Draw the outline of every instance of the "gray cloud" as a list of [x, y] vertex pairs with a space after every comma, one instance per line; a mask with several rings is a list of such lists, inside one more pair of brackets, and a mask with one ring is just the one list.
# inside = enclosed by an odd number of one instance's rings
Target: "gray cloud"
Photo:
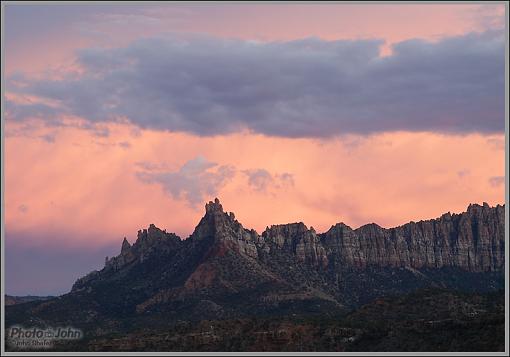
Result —
[[281, 182], [282, 185], [287, 186], [294, 186], [294, 175], [289, 173], [282, 173], [284, 174], [277, 175], [277, 177]]
[[286, 187], [294, 185], [294, 180], [293, 175], [289, 173], [277, 174], [272, 175], [271, 173], [264, 169], [251, 169], [242, 171], [248, 178], [248, 184], [255, 190], [259, 192], [267, 192], [271, 188], [279, 188]]
[[495, 176], [489, 178], [489, 182], [492, 187], [497, 187], [501, 185], [504, 185], [505, 181], [505, 177], [503, 176]]
[[264, 169], [256, 169], [252, 170], [247, 170], [243, 171], [247, 176], [249, 185], [257, 191], [262, 192], [266, 190], [269, 185], [273, 183], [274, 180], [272, 175], [268, 171]]
[[178, 169], [171, 169], [165, 164], [160, 164], [144, 161], [135, 163], [139, 170], [135, 174], [142, 182], [150, 184], [159, 184], [167, 194], [175, 199], [186, 200], [192, 207], [197, 208], [205, 201], [216, 195], [220, 189], [232, 179], [239, 172], [245, 174], [248, 180], [248, 186], [257, 192], [268, 193], [273, 193], [275, 189], [279, 189], [294, 186], [294, 177], [291, 173], [273, 174], [266, 170], [261, 168], [245, 170], [239, 171], [236, 167], [229, 165], [222, 165], [212, 162], [201, 156], [198, 156], [188, 161]]
[[468, 169], [464, 169], [459, 171], [458, 170], [457, 174], [459, 178], [463, 178], [470, 175], [471, 173], [472, 172]]
[[187, 132], [205, 136], [235, 132], [244, 129], [268, 135], [290, 137], [326, 137], [351, 133], [360, 134], [403, 130], [454, 133], [480, 132], [485, 133], [502, 132], [504, 128], [504, 34], [500, 31], [489, 31], [442, 39], [436, 42], [409, 40], [394, 45], [392, 56], [379, 57], [380, 40], [326, 41], [314, 38], [285, 42], [260, 43], [242, 40], [227, 40], [201, 36], [184, 38], [142, 39], [122, 48], [86, 49], [78, 52], [78, 61], [84, 69], [84, 75], [60, 80], [33, 80], [19, 77], [7, 83], [7, 90], [46, 98], [60, 104], [55, 108], [40, 104], [27, 106], [10, 102], [7, 106], [7, 119], [20, 119], [30, 116], [53, 118], [62, 114], [72, 114], [94, 122], [128, 120], [142, 128]]
[[217, 194], [218, 190], [226, 184], [235, 174], [235, 169], [227, 165], [218, 166], [218, 164], [209, 161], [201, 156], [188, 161], [180, 168], [176, 171], [161, 170], [157, 170], [158, 166], [151, 165], [150, 163], [137, 165], [146, 170], [137, 172], [137, 176], [142, 182], [160, 184], [166, 193], [176, 199], [184, 199], [193, 207], [197, 207], [204, 202], [204, 200]]
[[[7, 119], [14, 120], [22, 120], [34, 117], [44, 119], [49, 122], [54, 122], [53, 118], [59, 117], [57, 116], [63, 112], [58, 110], [60, 109], [41, 103], [32, 103], [22, 104], [13, 102], [12, 100], [6, 99], [5, 102], [5, 114]], [[16, 89], [15, 85], [7, 88], [12, 88]]]
[[124, 149], [128, 149], [132, 146], [130, 142], [124, 141], [122, 142], [117, 143], [117, 145]]
[[24, 214], [28, 212], [28, 206], [24, 204], [20, 204], [22, 205], [18, 206], [18, 210], [22, 213]]
[[45, 141], [49, 143], [54, 143], [57, 133], [54, 132], [46, 134], [42, 135], [41, 135], [38, 137]]

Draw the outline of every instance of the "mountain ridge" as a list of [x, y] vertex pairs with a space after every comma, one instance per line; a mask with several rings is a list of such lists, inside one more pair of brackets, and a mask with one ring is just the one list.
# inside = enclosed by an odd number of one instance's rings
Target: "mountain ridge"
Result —
[[[133, 253], [145, 251], [158, 240], [168, 237], [176, 242], [193, 241], [212, 235], [224, 243], [216, 247], [219, 254], [224, 249], [233, 249], [242, 254], [257, 258], [260, 250], [267, 253], [279, 249], [296, 254], [300, 261], [327, 266], [327, 254], [339, 248], [346, 252], [350, 252], [350, 256], [343, 256], [345, 262], [362, 266], [373, 263], [385, 265], [438, 268], [444, 266], [459, 266], [470, 271], [491, 271], [501, 269], [504, 265], [504, 223], [504, 204], [491, 207], [485, 202], [481, 205], [471, 203], [464, 213], [446, 213], [437, 218], [409, 222], [395, 227], [384, 228], [375, 223], [369, 223], [354, 229], [342, 222], [333, 225], [324, 233], [316, 233], [313, 227], [308, 228], [302, 221], [268, 226], [260, 235], [253, 229], [246, 229], [236, 220], [233, 212], [225, 212], [218, 198], [205, 204], [205, 214], [189, 238], [183, 239], [173, 233], [168, 233], [152, 224], [146, 229], [139, 231], [137, 241], [132, 245], [124, 238], [119, 255], [110, 259], [106, 258], [105, 267], [132, 261], [134, 257]], [[421, 243], [426, 244], [434, 241], [434, 236], [440, 234], [443, 240], [440, 247], [433, 247], [423, 252], [427, 259], [411, 259], [411, 254], [400, 256], [395, 260], [396, 256], [374, 258], [369, 255], [378, 255], [372, 250], [390, 250], [405, 249], [404, 244], [409, 245], [414, 237], [422, 235], [424, 239]], [[469, 232], [468, 224], [477, 225], [480, 219], [488, 219], [492, 221], [488, 223], [495, 227], [494, 232]], [[441, 254], [437, 257], [430, 253], [441, 248], [466, 249], [459, 252], [457, 257], [444, 262], [445, 258]], [[482, 245], [490, 233], [494, 238], [488, 246], [500, 245], [500, 250], [486, 250], [484, 255], [476, 257], [477, 251], [489, 247]], [[465, 239], [473, 242], [473, 246], [466, 246], [464, 241], [451, 245], [451, 236], [455, 233], [464, 233]], [[375, 240], [363, 247], [359, 246], [366, 237]], [[419, 243], [413, 248], [422, 254]], [[394, 246], [388, 247], [387, 242], [392, 242]], [[331, 240], [341, 240], [335, 245]], [[143, 262], [143, 252], [140, 257]]]
[[[232, 212], [225, 212], [218, 198], [205, 204], [205, 213], [192, 234], [184, 240], [153, 225], [138, 232], [138, 238], [132, 245], [124, 238], [119, 256], [106, 259], [105, 267], [77, 280], [70, 293], [89, 291], [94, 285], [129, 274], [139, 266], [149, 278], [159, 277], [149, 285], [142, 274], [135, 275], [146, 296], [135, 302], [137, 313], [145, 311], [150, 306], [189, 298], [194, 295], [222, 300], [225, 296], [248, 294], [256, 300], [255, 305], [268, 300], [317, 299], [332, 302], [337, 306], [357, 304], [368, 301], [384, 292], [406, 291], [414, 287], [439, 286], [470, 286], [461, 282], [467, 274], [500, 273], [504, 265], [504, 205], [495, 206], [470, 204], [466, 212], [456, 214], [446, 213], [438, 218], [413, 222], [387, 229], [372, 223], [353, 229], [343, 223], [337, 223], [324, 233], [317, 233], [302, 222], [270, 225], [259, 235], [255, 230], [244, 228]], [[364, 282], [357, 282], [360, 276], [379, 288], [367, 287]], [[486, 288], [499, 284], [489, 278]], [[146, 269], [153, 261], [159, 264]], [[448, 274], [454, 277], [449, 283]], [[346, 290], [353, 290], [350, 297]], [[134, 283], [133, 278], [126, 285]]]
[[445, 214], [436, 219], [414, 222], [388, 229], [372, 224], [353, 229], [342, 223], [335, 224], [324, 233], [318, 233], [301, 222], [268, 226], [260, 235], [253, 229], [244, 228], [232, 212], [226, 213], [217, 198], [205, 205], [205, 214], [187, 239], [182, 239], [151, 224], [147, 229], [139, 230], [136, 241], [131, 244], [123, 238], [118, 256], [105, 259], [104, 267], [76, 280], [70, 292], [54, 299], [9, 306], [6, 310], [6, 324], [72, 325], [84, 329], [90, 337], [130, 330], [128, 326], [172, 326], [180, 321], [224, 320], [256, 316], [266, 317], [315, 316], [322, 318], [335, 318], [383, 296], [405, 294], [419, 289], [436, 288], [481, 293], [496, 291], [504, 287], [504, 206], [470, 205], [467, 211], [459, 214]]

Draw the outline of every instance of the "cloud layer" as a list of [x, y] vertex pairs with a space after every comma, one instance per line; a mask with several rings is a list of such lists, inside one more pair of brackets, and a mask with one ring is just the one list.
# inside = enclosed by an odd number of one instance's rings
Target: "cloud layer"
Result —
[[273, 175], [265, 169], [259, 169], [254, 169], [244, 170], [243, 173], [247, 176], [248, 180], [248, 185], [258, 192], [265, 193], [271, 188], [279, 188], [294, 185], [294, 179], [293, 175], [289, 173], [277, 174]]
[[166, 165], [156, 164], [146, 161], [138, 162], [137, 166], [140, 170], [136, 172], [136, 177], [144, 183], [155, 184], [159, 184], [168, 195], [174, 199], [186, 201], [192, 208], [197, 209], [207, 200], [217, 195], [220, 190], [240, 172], [245, 175], [247, 182], [247, 187], [258, 193], [268, 193], [281, 188], [294, 186], [294, 177], [291, 173], [273, 174], [263, 168], [240, 170], [232, 165], [220, 165], [210, 161], [202, 156], [198, 156], [187, 161], [177, 170], [170, 170]]
[[501, 31], [487, 31], [442, 39], [438, 41], [408, 40], [395, 45], [391, 56], [379, 57], [379, 49], [383, 42], [378, 40], [349, 40], [327, 41], [314, 38], [284, 42], [261, 42], [219, 39], [205, 36], [172, 36], [156, 39], [141, 39], [121, 48], [79, 50], [77, 58], [83, 74], [60, 79], [33, 79], [17, 76], [7, 80], [7, 92], [42, 98], [41, 102], [31, 103], [7, 102], [7, 119], [20, 120], [34, 116], [53, 120], [64, 115], [76, 116], [95, 122], [127, 120], [142, 128], [186, 132], [202, 136], [215, 135], [247, 130], [272, 136], [293, 137], [327, 137], [351, 133], [360, 134], [394, 131], [427, 131], [453, 133], [481, 132], [486, 133], [502, 132], [504, 128], [504, 37]]
[[146, 171], [137, 172], [138, 178], [144, 182], [149, 183], [155, 183], [159, 184], [163, 187], [164, 191], [175, 199], [185, 199], [192, 207], [197, 207], [203, 203], [205, 197], [210, 197], [216, 195], [218, 191], [235, 173], [235, 169], [227, 165], [218, 166], [218, 164], [209, 161], [201, 156], [188, 161], [177, 171], [154, 171], [154, 167], [149, 164], [142, 165]]

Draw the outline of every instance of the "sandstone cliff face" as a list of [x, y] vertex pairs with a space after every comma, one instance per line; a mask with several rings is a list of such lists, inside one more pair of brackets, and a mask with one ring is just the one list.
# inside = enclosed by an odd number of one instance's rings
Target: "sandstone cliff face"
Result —
[[151, 224], [148, 229], [140, 230], [139, 229], [136, 242], [131, 246], [125, 237], [121, 246], [121, 253], [117, 256], [110, 259], [106, 258], [105, 265], [105, 269], [119, 270], [135, 261], [142, 262], [151, 254], [156, 252], [167, 251], [180, 248], [182, 242], [179, 237], [172, 233], [166, 233], [166, 231], [161, 230], [153, 224]]
[[388, 229], [382, 228], [374, 224], [366, 225], [354, 230], [343, 224], [337, 224], [321, 236], [321, 242], [325, 246], [329, 256], [344, 264], [360, 267], [375, 266], [426, 268], [457, 267], [473, 272], [491, 271], [502, 270], [504, 266], [504, 206], [499, 205], [492, 208], [485, 203], [482, 205], [470, 205], [466, 213], [458, 214], [444, 214], [438, 219], [409, 223], [399, 227]]
[[72, 287], [72, 291], [83, 290], [90, 282], [100, 278], [102, 274], [115, 272], [134, 264], [141, 263], [152, 254], [161, 254], [162, 252], [177, 251], [182, 249], [183, 243], [179, 237], [172, 233], [168, 233], [158, 228], [152, 223], [148, 229], [140, 230], [139, 229], [136, 242], [131, 246], [125, 237], [121, 245], [121, 251], [119, 255], [111, 258], [105, 257], [105, 265], [103, 269], [99, 271], [96, 270], [77, 280]]
[[280, 316], [293, 314], [344, 313], [346, 308], [360, 306], [381, 296], [408, 292], [433, 286], [464, 291], [493, 291], [504, 287], [504, 206], [470, 205], [465, 213], [445, 214], [436, 219], [410, 223], [394, 228], [386, 229], [372, 223], [353, 229], [342, 223], [335, 224], [327, 232], [319, 234], [301, 222], [268, 227], [262, 234], [243, 228], [232, 213], [224, 212], [219, 200], [206, 204], [206, 212], [191, 236], [184, 240], [153, 225], [139, 232], [133, 245], [124, 239], [120, 245], [120, 254], [107, 260], [103, 268], [77, 280], [70, 293], [48, 304], [41, 304], [11, 320], [20, 323], [35, 316], [51, 325], [62, 326], [101, 321], [111, 322], [121, 317], [146, 318], [150, 321], [172, 321], [200, 319], [235, 318], [246, 316]]
[[308, 229], [303, 222], [269, 226], [260, 236], [254, 231], [248, 231], [235, 219], [233, 213], [225, 214], [218, 200], [206, 204], [206, 215], [193, 236], [214, 235], [218, 240], [230, 243], [229, 247], [245, 255], [257, 259], [257, 251], [263, 251], [270, 254], [280, 252], [294, 256], [299, 262], [318, 267], [326, 268], [330, 260], [338, 261], [342, 266], [362, 268], [367, 266], [425, 268], [457, 267], [472, 272], [495, 271], [502, 270], [504, 266], [504, 205], [492, 207], [485, 203], [481, 205], [473, 204], [469, 206], [466, 212], [459, 214], [446, 213], [437, 219], [409, 223], [395, 228], [386, 229], [372, 223], [354, 230], [342, 223], [337, 224], [323, 234], [317, 234], [313, 228]]
[[274, 225], [266, 229], [262, 234], [262, 239], [270, 248], [270, 253], [279, 250], [295, 256], [301, 262], [317, 266], [327, 267], [328, 260], [324, 246], [320, 242], [320, 240], [313, 228], [309, 230], [302, 222], [296, 223], [281, 225]]
[[[275, 255], [284, 255], [314, 269], [326, 269], [333, 262], [333, 270], [349, 268], [363, 269], [370, 267], [410, 268], [414, 269], [451, 267], [473, 272], [503, 271], [504, 265], [504, 223], [505, 210], [503, 205], [490, 207], [485, 203], [481, 205], [471, 204], [465, 213], [457, 214], [447, 213], [436, 219], [409, 223], [395, 228], [385, 229], [373, 223], [354, 229], [342, 223], [335, 224], [325, 233], [317, 234], [313, 228], [308, 229], [303, 222], [270, 226], [260, 236], [256, 231], [245, 229], [235, 218], [234, 214], [225, 212], [217, 199], [205, 205], [206, 212], [190, 237], [185, 242], [174, 234], [163, 231], [153, 225], [139, 232], [136, 242], [131, 246], [126, 239], [122, 242], [121, 253], [117, 256], [106, 260], [104, 270], [93, 272], [74, 283], [73, 290], [79, 289], [106, 273], [114, 272], [138, 263], [143, 263], [152, 254], [168, 254], [176, 250], [181, 256], [196, 255], [196, 269], [209, 277], [213, 275], [208, 259], [225, 256], [229, 251], [248, 261], [251, 267], [264, 276], [269, 276], [260, 255], [270, 258]], [[196, 280], [196, 274], [187, 279], [188, 286]]]
[[223, 208], [218, 199], [214, 199], [216, 201], [207, 203], [205, 207], [206, 213], [189, 239], [193, 242], [199, 242], [205, 239], [210, 239], [212, 242], [211, 254], [220, 254], [225, 250], [231, 249], [241, 255], [256, 259], [258, 255], [256, 243], [260, 242], [259, 235], [253, 230], [244, 229], [242, 225], [236, 220], [234, 214], [231, 212], [227, 214], [223, 210]]

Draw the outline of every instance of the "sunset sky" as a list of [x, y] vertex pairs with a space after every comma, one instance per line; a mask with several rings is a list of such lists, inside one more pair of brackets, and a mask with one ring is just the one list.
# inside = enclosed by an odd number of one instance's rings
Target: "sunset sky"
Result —
[[503, 204], [505, 200], [505, 35], [505, 6], [501, 4], [402, 4], [396, 5], [357, 4], [297, 5], [283, 4], [33, 5], [7, 5], [4, 9], [4, 94], [6, 293], [16, 295], [65, 294], [78, 277], [103, 266], [105, 256], [118, 255], [123, 236], [134, 242], [137, 231], [153, 223], [186, 239], [204, 213], [205, 202], [218, 197], [227, 211], [233, 211], [244, 226], [262, 232], [267, 225], [302, 221], [321, 233], [339, 221], [356, 228], [371, 221], [387, 227], [464, 211], [469, 203]]

